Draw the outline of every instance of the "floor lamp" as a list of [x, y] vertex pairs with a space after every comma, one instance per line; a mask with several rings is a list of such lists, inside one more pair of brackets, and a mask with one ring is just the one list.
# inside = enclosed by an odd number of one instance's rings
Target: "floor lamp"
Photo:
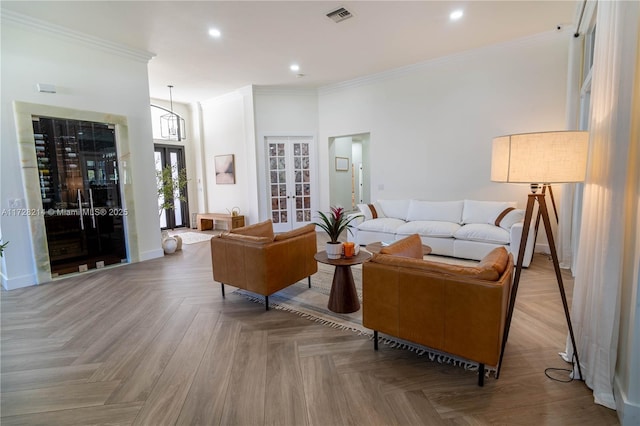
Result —
[[[511, 183], [527, 183], [531, 185], [531, 192], [528, 196], [522, 236], [517, 259], [499, 361], [496, 374], [498, 378], [512, 319], [533, 212], [535, 203], [538, 203], [538, 219], [542, 218], [545, 229], [564, 310], [579, 376], [582, 381], [582, 374], [567, 301], [544, 193], [551, 183], [567, 183], [584, 181], [586, 170], [588, 142], [588, 133], [581, 131], [558, 131], [537, 133], [517, 134], [498, 137], [493, 140], [491, 175], [491, 181]], [[543, 184], [543, 190], [538, 194], [539, 183]]]

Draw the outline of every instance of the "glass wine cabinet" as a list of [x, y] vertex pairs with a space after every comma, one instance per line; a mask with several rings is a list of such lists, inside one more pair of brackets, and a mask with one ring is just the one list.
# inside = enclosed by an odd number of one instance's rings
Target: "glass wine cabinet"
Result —
[[109, 124], [47, 117], [32, 117], [34, 138], [44, 218], [52, 276], [84, 271], [126, 261], [127, 257], [123, 217], [127, 214], [122, 205], [114, 126]]

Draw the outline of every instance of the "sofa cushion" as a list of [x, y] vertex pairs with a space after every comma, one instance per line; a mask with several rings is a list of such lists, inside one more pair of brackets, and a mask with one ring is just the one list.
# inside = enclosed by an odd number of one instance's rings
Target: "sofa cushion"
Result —
[[261, 237], [265, 237], [274, 240], [274, 235], [272, 222], [271, 218], [262, 222], [257, 223], [253, 225], [233, 229], [229, 232], [233, 234], [247, 235]]
[[462, 224], [481, 224], [494, 223], [490, 221], [495, 220], [502, 211], [509, 207], [516, 207], [516, 202], [484, 201], [468, 200], [464, 200], [464, 205], [462, 215]]
[[447, 222], [460, 223], [462, 218], [463, 205], [463, 201], [427, 201], [411, 200], [409, 206], [407, 217], [407, 221], [442, 221]]
[[461, 240], [484, 242], [499, 244], [510, 244], [510, 236], [509, 232], [499, 227], [484, 223], [486, 224], [468, 224], [463, 226], [453, 234], [454, 238]]
[[409, 208], [410, 200], [407, 199], [403, 200], [378, 200], [378, 202], [381, 207], [385, 217], [406, 220]]
[[502, 228], [508, 230], [516, 223], [520, 222], [524, 220], [525, 211], [521, 209], [517, 209], [510, 207], [498, 214], [498, 215], [493, 221], [489, 221], [489, 223]]
[[358, 230], [366, 231], [381, 232], [390, 233], [395, 234], [398, 227], [406, 223], [404, 220], [397, 219], [391, 218], [377, 218], [379, 219], [374, 219], [363, 222], [357, 226]]
[[402, 235], [418, 234], [424, 236], [443, 238], [450, 238], [454, 236], [455, 232], [459, 230], [461, 226], [457, 223], [437, 221], [411, 221], [413, 222], [408, 222], [400, 226], [396, 229], [396, 233]]
[[385, 254], [390, 254], [396, 256], [419, 259], [423, 259], [423, 248], [421, 239], [418, 234], [414, 234], [381, 248], [380, 253]]

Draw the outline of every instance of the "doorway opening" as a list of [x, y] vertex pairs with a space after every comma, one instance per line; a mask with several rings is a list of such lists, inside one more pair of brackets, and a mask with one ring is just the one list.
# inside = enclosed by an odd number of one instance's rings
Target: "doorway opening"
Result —
[[[161, 229], [172, 229], [184, 227], [189, 227], [189, 215], [188, 210], [187, 188], [176, 189], [170, 200], [165, 200], [159, 190], [158, 207]], [[155, 169], [157, 174], [162, 174], [167, 167], [170, 171], [172, 179], [179, 179], [180, 175], [185, 173], [186, 168], [185, 163], [184, 146], [154, 144]], [[168, 204], [172, 208], [162, 208]]]
[[370, 132], [352, 135], [338, 136], [329, 138], [329, 160], [330, 205], [342, 207], [349, 211], [357, 210], [357, 204], [370, 204], [370, 162], [369, 158], [370, 138]]

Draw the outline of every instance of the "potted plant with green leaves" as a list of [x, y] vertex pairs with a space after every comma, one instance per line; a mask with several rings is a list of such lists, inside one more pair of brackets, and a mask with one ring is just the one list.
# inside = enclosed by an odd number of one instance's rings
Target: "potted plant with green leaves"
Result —
[[362, 215], [348, 215], [342, 207], [330, 207], [330, 212], [327, 214], [318, 210], [320, 221], [314, 223], [328, 234], [330, 240], [326, 244], [326, 251], [329, 259], [339, 259], [342, 255], [342, 243], [338, 240], [343, 231], [347, 230], [351, 233], [351, 222]]
[[[156, 171], [157, 190], [159, 215], [162, 215], [165, 210], [174, 210], [176, 202], [177, 203], [186, 201], [185, 189], [188, 181], [185, 168], [179, 169], [174, 165], [166, 165], [165, 167]], [[163, 231], [161, 239], [162, 247], [166, 254], [172, 253], [180, 249], [181, 244], [181, 240], [179, 236], [170, 236], [167, 231]]]
[[163, 168], [156, 171], [157, 188], [159, 215], [161, 215], [164, 210], [173, 210], [176, 203], [186, 201], [186, 197], [183, 193], [188, 181], [185, 168], [179, 169], [175, 166], [168, 165]]
[[3, 252], [6, 247], [9, 243], [9, 241], [5, 242], [7, 243], [0, 243], [0, 257], [3, 257]]

